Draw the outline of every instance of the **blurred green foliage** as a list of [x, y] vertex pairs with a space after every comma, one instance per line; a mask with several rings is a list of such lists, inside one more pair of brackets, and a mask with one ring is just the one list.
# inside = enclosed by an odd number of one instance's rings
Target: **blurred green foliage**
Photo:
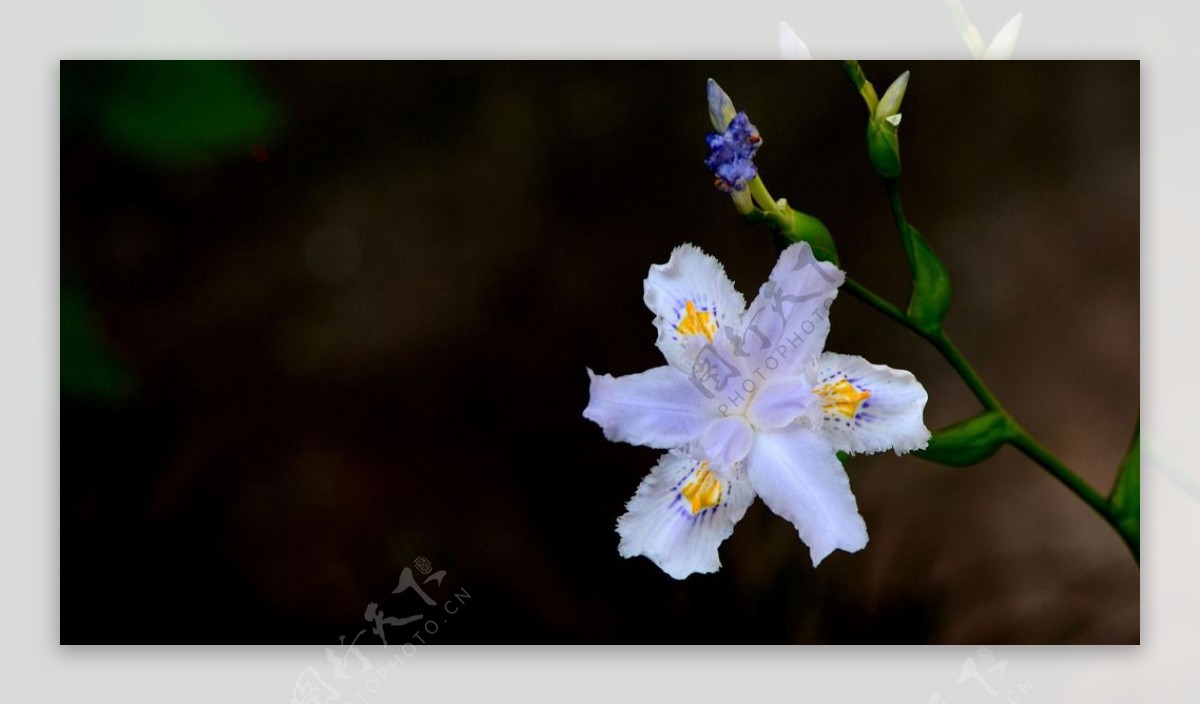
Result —
[[[247, 64], [223, 61], [119, 61], [85, 62], [67, 61], [61, 65], [61, 127], [64, 140], [78, 133], [98, 142], [131, 161], [159, 169], [184, 169], [207, 165], [239, 155], [249, 155], [255, 144], [269, 144], [280, 126], [280, 107]], [[96, 328], [97, 319], [84, 283], [64, 273], [60, 296], [60, 378], [62, 395], [93, 400], [120, 400], [130, 395], [135, 380], [110, 351]]]
[[186, 167], [249, 151], [255, 143], [268, 143], [280, 124], [280, 108], [247, 64], [222, 61], [140, 61], [136, 62], [114, 62], [64, 63], [62, 74], [62, 104], [65, 123], [82, 119], [89, 129], [97, 130], [110, 147], [136, 160], [158, 167]]
[[133, 378], [106, 347], [96, 328], [94, 312], [83, 289], [75, 283], [64, 280], [60, 290], [60, 392], [65, 396], [94, 400], [118, 400], [127, 397], [133, 388]]

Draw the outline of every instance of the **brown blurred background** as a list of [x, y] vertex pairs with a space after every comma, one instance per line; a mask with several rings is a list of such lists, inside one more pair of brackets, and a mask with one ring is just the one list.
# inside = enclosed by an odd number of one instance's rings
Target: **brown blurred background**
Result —
[[[392, 595], [402, 570], [424, 556], [447, 577], [426, 586], [439, 600], [462, 588], [472, 597], [429, 643], [1137, 643], [1139, 570], [1114, 531], [1043, 471], [1009, 448], [975, 468], [954, 469], [889, 454], [851, 459], [847, 468], [872, 540], [860, 554], [835, 553], [815, 571], [792, 527], [757, 503], [722, 548], [723, 571], [676, 583], [645, 559], [619, 559], [614, 524], [658, 451], [609, 443], [580, 415], [588, 397], [585, 367], [622, 375], [662, 363], [640, 289], [648, 267], [688, 240], [720, 258], [743, 293], [753, 293], [775, 260], [769, 236], [742, 223], [704, 170], [705, 78], [715, 77], [765, 135], [757, 162], [772, 192], [827, 223], [851, 274], [899, 303], [906, 294], [906, 263], [863, 143], [865, 110], [836, 63], [151, 63], [63, 62], [61, 72], [62, 423], [61, 640], [65, 643], [334, 643], [371, 627], [362, 616], [369, 601], [396, 618], [417, 611], [411, 595]], [[1087, 480], [1107, 491], [1139, 413], [1139, 68], [1136, 62], [865, 63], [880, 90], [904, 69], [912, 70], [902, 130], [905, 211], [946, 261], [956, 291], [946, 328], [1017, 418]], [[927, 425], [940, 428], [977, 411], [975, 399], [930, 346], [845, 294], [835, 305], [829, 348], [914, 371], [930, 391]]]

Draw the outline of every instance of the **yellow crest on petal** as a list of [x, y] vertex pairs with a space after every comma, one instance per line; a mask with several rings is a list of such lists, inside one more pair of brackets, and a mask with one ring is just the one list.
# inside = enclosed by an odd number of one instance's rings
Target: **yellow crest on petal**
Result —
[[710, 467], [708, 461], [702, 461], [697, 467], [688, 482], [684, 484], [680, 491], [681, 496], [690, 503], [690, 510], [693, 515], [703, 510], [717, 506], [720, 502], [722, 495], [722, 489], [720, 480]]
[[708, 311], [697, 310], [693, 301], [687, 300], [685, 314], [677, 326], [677, 330], [680, 334], [690, 336], [703, 334], [711, 344], [713, 340], [718, 326]]
[[826, 414], [836, 413], [852, 419], [856, 414], [861, 403], [870, 397], [870, 392], [858, 389], [845, 378], [838, 381], [821, 385], [812, 391], [821, 398], [823, 409]]

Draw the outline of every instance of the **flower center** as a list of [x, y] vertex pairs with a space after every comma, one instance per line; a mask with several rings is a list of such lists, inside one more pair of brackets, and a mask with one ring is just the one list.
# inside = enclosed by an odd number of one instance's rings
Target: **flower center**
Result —
[[703, 510], [716, 506], [720, 502], [722, 493], [720, 480], [711, 469], [707, 461], [702, 461], [686, 484], [684, 484], [680, 491], [681, 496], [691, 504], [690, 509], [693, 515]]
[[836, 382], [823, 384], [813, 390], [821, 399], [823, 409], [826, 414], [837, 413], [852, 419], [856, 414], [861, 403], [870, 397], [870, 392], [858, 389], [846, 379], [842, 379]]
[[709, 312], [697, 310], [693, 301], [687, 299], [685, 313], [677, 327], [677, 331], [681, 334], [690, 336], [703, 334], [712, 344], [717, 328], [716, 323]]

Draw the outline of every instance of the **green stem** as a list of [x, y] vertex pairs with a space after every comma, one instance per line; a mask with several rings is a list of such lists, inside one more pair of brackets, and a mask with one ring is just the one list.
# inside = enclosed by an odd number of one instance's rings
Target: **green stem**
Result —
[[960, 375], [972, 391], [987, 409], [1004, 413], [1004, 409], [995, 395], [987, 386], [959, 349], [943, 330], [931, 335], [922, 330], [900, 309], [855, 280], [847, 277], [843, 286], [850, 293], [885, 315], [926, 339], [934, 346]]
[[1053, 475], [1074, 492], [1098, 513], [1106, 518], [1110, 518], [1110, 506], [1106, 499], [1071, 470], [1016, 422], [1012, 421], [1013, 435], [1010, 441], [1012, 445]]
[[[908, 326], [932, 343], [959, 374], [981, 402], [988, 410], [1004, 412], [1002, 405], [949, 337], [942, 329], [939, 323], [934, 331], [923, 330], [914, 324]], [[905, 216], [898, 186], [898, 179], [888, 177], [884, 182], [890, 208], [896, 228], [900, 232], [902, 244], [909, 262], [915, 262], [914, 238], [909, 235], [910, 226]]]
[[858, 61], [854, 60], [843, 61], [843, 65], [848, 76], [855, 88], [863, 98], [866, 103], [869, 114], [874, 114], [878, 101], [878, 97], [872, 84], [866, 78]]
[[1140, 564], [1140, 547], [1138, 537], [1126, 532], [1120, 524], [1110, 502], [1070, 469], [1023, 428], [1009, 417], [1013, 428], [1013, 436], [1009, 442], [1032, 460], [1043, 467], [1084, 501], [1114, 528], [1133, 555]]
[[901, 235], [901, 239], [908, 261], [913, 262], [915, 257], [912, 240], [908, 233], [909, 226], [905, 217], [899, 193], [898, 180], [894, 178], [884, 179], [884, 183], [888, 198], [890, 209], [897, 229]]
[[[860, 300], [929, 341], [955, 370], [987, 410], [1002, 414], [1008, 421], [1012, 430], [1008, 442], [1048, 472], [1079, 497], [1111, 525], [1133, 553], [1136, 561], [1139, 552], [1136, 538], [1124, 531], [1118, 523], [1110, 502], [1055, 456], [1027, 431], [1016, 422], [985, 383], [957, 346], [941, 328], [931, 332], [924, 331], [902, 310], [858, 282], [847, 277], [844, 287]], [[908, 227], [895, 179], [886, 179], [885, 184], [891, 209], [896, 226], [902, 233]], [[911, 247], [909, 238], [902, 237], [907, 252]]]
[[[903, 311], [857, 282], [847, 277], [844, 286], [852, 294], [890, 318], [913, 331], [933, 344], [987, 409], [1004, 417], [1010, 430], [1007, 441], [1048, 472], [1079, 497], [1109, 523], [1118, 533], [1139, 562], [1139, 536], [1126, 530], [1119, 521], [1114, 505], [1063, 463], [1015, 421], [942, 328], [940, 316], [932, 321], [914, 320], [911, 310]], [[898, 178], [883, 178], [890, 209], [915, 281], [918, 275], [917, 232], [907, 223], [899, 193]], [[867, 103], [868, 109], [873, 114], [878, 98], [857, 61], [845, 61], [844, 66], [852, 83]]]
[[756, 176], [747, 184], [752, 197], [757, 204], [759, 208], [767, 212], [774, 213], [778, 211], [778, 206], [776, 201], [772, 198], [760, 176]]
[[1007, 414], [1000, 402], [951, 339], [943, 332], [939, 331], [939, 335], [927, 338], [959, 374], [971, 390], [987, 409]]
[[847, 275], [842, 286], [853, 295], [890, 318], [918, 334], [923, 335], [922, 333], [905, 313], [882, 297], [872, 291]]
[[1003, 407], [995, 395], [987, 386], [953, 341], [942, 330], [933, 336], [923, 331], [903, 312], [885, 299], [851, 278], [847, 277], [843, 286], [850, 293], [885, 315], [926, 339], [937, 349], [963, 379], [974, 394], [988, 410], [1005, 413]]
[[929, 341], [950, 364], [987, 409], [1002, 414], [1007, 420], [1012, 430], [1008, 442], [1048, 472], [1079, 497], [1110, 524], [1138, 559], [1138, 540], [1121, 528], [1109, 502], [1016, 422], [991, 391], [951, 339], [943, 332], [933, 335], [925, 333], [901, 310], [857, 281], [847, 277], [843, 286], [848, 291], [868, 305]]

